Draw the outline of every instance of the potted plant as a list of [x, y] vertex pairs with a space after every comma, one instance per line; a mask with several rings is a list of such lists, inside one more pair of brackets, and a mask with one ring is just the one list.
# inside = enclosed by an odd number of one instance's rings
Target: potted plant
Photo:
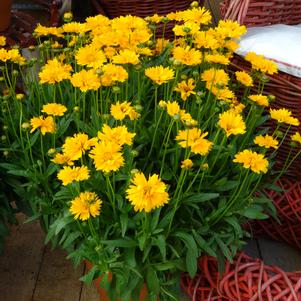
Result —
[[10, 23], [11, 15], [11, 10], [12, 0], [2, 0], [0, 4], [0, 32], [2, 32], [6, 30]]
[[[275, 211], [272, 202], [260, 194], [260, 189], [271, 184], [282, 172], [273, 170], [273, 159], [285, 136], [285, 129], [291, 124], [300, 123], [285, 109], [277, 110], [267, 109], [273, 97], [250, 92], [254, 80], [260, 80], [262, 90], [266, 79], [264, 72], [276, 73], [277, 65], [252, 53], [250, 59], [254, 66], [250, 75], [244, 72], [231, 76], [225, 71], [236, 45], [236, 40], [247, 30], [234, 21], [221, 21], [216, 28], [209, 27], [211, 16], [207, 10], [194, 5], [191, 9], [161, 17], [154, 15], [146, 19], [130, 16], [110, 20], [102, 15], [87, 18], [85, 23], [69, 22], [58, 28], [39, 26], [35, 30], [41, 57], [26, 61], [16, 49], [6, 51], [2, 48], [0, 59], [4, 67], [13, 69], [12, 76], [4, 74], [3, 79], [10, 93], [2, 98], [2, 121], [7, 127], [7, 162], [3, 167], [16, 176], [20, 184], [10, 183], [20, 196], [31, 204], [34, 214], [30, 219], [41, 218], [47, 233], [46, 240], [67, 249], [70, 258], [79, 265], [84, 259], [94, 265], [82, 279], [87, 282], [100, 277], [100, 285], [105, 288], [111, 300], [138, 300], [143, 286], [147, 287], [149, 300], [179, 300], [174, 288], [179, 286], [180, 273], [185, 270], [193, 277], [197, 270], [197, 259], [202, 254], [208, 254], [218, 258], [221, 266], [225, 258], [231, 260], [244, 244], [245, 230], [240, 226], [249, 219], [263, 219]], [[174, 29], [175, 41], [156, 39], [156, 23], [177, 21]], [[42, 65], [38, 81], [24, 70], [38, 62]], [[268, 128], [262, 129], [263, 124], [271, 118], [279, 122], [277, 132], [268, 133]], [[25, 94], [15, 94], [15, 82], [18, 75], [23, 78]], [[300, 133], [291, 138], [300, 144]], [[244, 91], [238, 100], [237, 87]]]

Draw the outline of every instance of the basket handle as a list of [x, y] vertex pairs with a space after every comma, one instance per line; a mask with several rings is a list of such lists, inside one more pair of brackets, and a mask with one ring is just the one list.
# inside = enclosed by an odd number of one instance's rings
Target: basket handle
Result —
[[94, 8], [97, 12], [97, 13], [107, 16], [107, 14], [104, 8], [103, 1], [101, 0], [90, 0], [91, 3]]
[[230, 0], [228, 4], [229, 4], [224, 15], [224, 19], [229, 19], [235, 21], [236, 21], [241, 24], [245, 23], [244, 22], [244, 20], [247, 14], [248, 9], [250, 2], [250, 0]]

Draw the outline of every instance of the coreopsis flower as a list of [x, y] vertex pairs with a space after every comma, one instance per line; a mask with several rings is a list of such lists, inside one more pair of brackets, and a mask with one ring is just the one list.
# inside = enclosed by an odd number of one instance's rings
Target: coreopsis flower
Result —
[[87, 166], [73, 167], [68, 166], [64, 166], [58, 173], [57, 178], [62, 181], [62, 185], [66, 186], [72, 183], [73, 182], [78, 182], [83, 181], [89, 179], [90, 175], [89, 174], [89, 170]]
[[67, 109], [64, 105], [56, 103], [50, 103], [43, 105], [41, 112], [48, 114], [46, 115], [59, 116], [63, 116]]
[[235, 97], [235, 95], [233, 91], [232, 91], [227, 87], [223, 88], [219, 88], [215, 86], [214, 85], [211, 89], [212, 94], [215, 95], [215, 96], [218, 100], [222, 100], [227, 102], [231, 102]]
[[135, 51], [127, 49], [123, 50], [121, 50], [118, 54], [113, 57], [112, 58], [112, 62], [115, 64], [129, 64], [136, 65], [140, 63], [139, 56]]
[[71, 137], [66, 137], [65, 142], [62, 147], [63, 153], [70, 158], [71, 161], [79, 160], [82, 156], [84, 154], [94, 146], [97, 142], [95, 138], [89, 139], [88, 135], [84, 133], [78, 133]]
[[125, 101], [121, 103], [119, 101], [115, 104], [112, 104], [110, 108], [110, 112], [114, 119], [119, 120], [123, 120], [127, 115], [131, 120], [135, 120], [139, 118], [140, 114], [132, 107], [130, 102]]
[[161, 16], [156, 13], [157, 14], [155, 14], [151, 16], [146, 17], [145, 20], [148, 22], [157, 24], [161, 22], [164, 17], [165, 16]]
[[124, 159], [121, 152], [121, 146], [115, 142], [113, 141], [99, 141], [95, 146], [90, 152], [89, 156], [94, 160], [94, 165], [96, 169], [106, 173], [108, 173], [112, 171], [116, 171], [121, 167], [124, 165]]
[[253, 80], [251, 76], [247, 73], [244, 71], [236, 71], [235, 74], [237, 81], [244, 85], [244, 86], [248, 87], [252, 87], [253, 85]]
[[266, 173], [268, 170], [268, 165], [269, 165], [268, 161], [264, 156], [263, 154], [259, 154], [253, 151], [249, 150], [245, 150], [240, 152], [235, 155], [235, 159], [233, 159], [233, 162], [243, 164], [243, 167], [247, 169], [251, 169], [253, 172], [258, 173]]
[[269, 106], [269, 101], [267, 96], [260, 94], [256, 95], [249, 95], [248, 98], [252, 101], [261, 106], [265, 106], [265, 107]]
[[228, 84], [229, 80], [229, 75], [222, 69], [218, 69], [212, 68], [205, 71], [201, 74], [201, 80], [206, 82], [206, 87], [207, 89], [211, 89], [214, 86], [218, 85], [222, 85], [226, 86]]
[[100, 210], [102, 202], [100, 198], [98, 197], [96, 193], [92, 192], [82, 192], [76, 198], [71, 201], [71, 206], [69, 210], [73, 214], [75, 219], [79, 219], [83, 221], [88, 220], [91, 216], [94, 217], [98, 216], [100, 214]]
[[186, 159], [182, 161], [181, 164], [181, 168], [184, 169], [191, 169], [193, 165], [193, 163], [191, 159]]
[[259, 135], [255, 137], [254, 142], [256, 144], [260, 146], [269, 149], [267, 148], [272, 148], [277, 149], [278, 147], [279, 142], [274, 138], [272, 136], [268, 135], [262, 136], [264, 135]]
[[216, 53], [214, 54], [206, 54], [205, 57], [205, 61], [209, 62], [210, 63], [214, 63], [224, 65], [229, 65], [230, 61], [229, 58], [222, 54]]
[[166, 192], [167, 186], [164, 182], [162, 182], [157, 174], [150, 176], [147, 180], [143, 173], [139, 172], [134, 175], [134, 177], [131, 182], [132, 183], [126, 191], [127, 196], [126, 197], [134, 207], [134, 211], [142, 211], [149, 212], [155, 209], [163, 206], [163, 205], [168, 203], [169, 197], [168, 193]]
[[189, 114], [191, 113], [189, 113], [184, 110], [180, 110], [180, 117], [181, 123], [182, 121], [185, 125], [193, 127], [197, 125], [197, 121], [193, 119], [191, 115]]
[[145, 69], [145, 75], [157, 84], [160, 85], [165, 83], [174, 78], [174, 71], [168, 67], [158, 66], [154, 67], [152, 67]]
[[70, 72], [72, 71], [72, 67], [69, 65], [61, 63], [57, 58], [55, 58], [47, 61], [47, 64], [42, 67], [42, 71], [39, 73], [40, 83], [42, 84], [47, 83], [52, 84], [57, 83], [70, 78]]
[[53, 117], [49, 116], [45, 118], [42, 116], [38, 116], [40, 117], [33, 117], [30, 121], [31, 126], [32, 128], [30, 132], [31, 133], [35, 131], [36, 129], [40, 129], [40, 130], [43, 136], [44, 135], [47, 133], [54, 133], [56, 129], [56, 126]]
[[85, 66], [96, 69], [101, 67], [106, 61], [106, 57], [103, 51], [96, 48], [95, 46], [91, 45], [87, 45], [87, 46], [80, 48], [77, 52], [75, 56], [78, 65]]
[[176, 140], [179, 141], [179, 145], [184, 148], [188, 148], [190, 147], [192, 152], [204, 156], [208, 154], [212, 147], [213, 143], [206, 139], [205, 138], [208, 134], [208, 132], [202, 133], [200, 129], [198, 128], [190, 128], [192, 129], [180, 130], [179, 132], [177, 136], [176, 135]]
[[158, 38], [156, 41], [155, 50], [154, 50], [156, 55], [158, 55], [162, 53], [166, 48], [169, 45], [170, 41], [166, 39]]
[[172, 117], [179, 114], [180, 112], [180, 108], [179, 104], [175, 101], [168, 101], [166, 104], [167, 113]]
[[234, 112], [237, 116], [237, 114], [241, 114], [245, 108], [246, 106], [243, 104], [237, 101], [237, 99], [233, 99], [231, 104], [230, 106], [230, 110]]
[[242, 25], [240, 25], [237, 21], [227, 20], [220, 20], [217, 27], [215, 29], [216, 33], [217, 32], [221, 39], [233, 38], [238, 39], [247, 32], [246, 26]]
[[97, 90], [101, 87], [101, 82], [99, 77], [93, 69], [89, 69], [91, 70], [82, 70], [78, 72], [73, 74], [70, 80], [73, 86], [78, 88], [83, 92], [85, 92], [91, 90]]
[[22, 65], [24, 64], [26, 60], [25, 59], [20, 53], [19, 49], [10, 49], [12, 50], [8, 50], [7, 53], [8, 59], [12, 61], [12, 62], [17, 64]]
[[249, 52], [245, 57], [245, 60], [249, 61], [251, 63], [252, 67], [252, 69], [260, 71], [271, 75], [275, 73], [277, 73], [278, 67], [276, 63], [270, 60], [266, 59], [263, 55], [259, 55], [253, 52]]
[[22, 101], [24, 99], [25, 95], [22, 93], [18, 93], [17, 95], [16, 93], [16, 98], [17, 100]]
[[38, 37], [47, 36], [52, 35], [58, 37], [63, 37], [62, 30], [60, 27], [49, 27], [43, 26], [40, 24], [38, 24], [34, 31], [34, 34]]
[[81, 34], [85, 33], [88, 29], [85, 23], [74, 22], [70, 22], [65, 24], [61, 27], [63, 31], [63, 32], [68, 33], [72, 33]]
[[8, 60], [9, 60], [9, 58], [7, 50], [3, 48], [0, 48], [0, 61], [5, 62]]
[[112, 64], [107, 64], [102, 67], [103, 73], [101, 77], [101, 84], [104, 86], [110, 86], [115, 84], [115, 82], [125, 82], [128, 78], [128, 74], [126, 70], [121, 66], [116, 65]]
[[199, 25], [194, 22], [190, 21], [188, 21], [183, 24], [179, 25], [175, 25], [172, 30], [174, 31], [175, 36], [180, 36], [184, 37], [188, 35], [192, 35], [193, 36], [197, 33], [199, 29]]
[[193, 78], [190, 78], [186, 81], [184, 80], [180, 82], [174, 90], [177, 92], [181, 93], [181, 97], [183, 101], [186, 101], [188, 97], [192, 94], [195, 94], [194, 90], [195, 88], [195, 83]]
[[202, 54], [200, 51], [193, 48], [191, 48], [188, 46], [184, 47], [175, 47], [172, 52], [173, 56], [174, 59], [184, 65], [186, 65], [191, 66], [200, 64], [202, 60]]
[[299, 132], [297, 132], [291, 136], [291, 140], [300, 144], [301, 146], [301, 136]]
[[246, 125], [241, 115], [236, 113], [231, 110], [229, 110], [219, 114], [219, 120], [218, 125], [225, 131], [227, 138], [231, 135], [235, 135], [244, 134], [246, 131]]
[[204, 48], [214, 50], [218, 49], [220, 46], [220, 44], [216, 38], [216, 36], [214, 30], [210, 29], [207, 31], [199, 31], [195, 36], [194, 42], [196, 48]]
[[270, 112], [271, 118], [277, 120], [277, 122], [297, 126], [301, 125], [298, 119], [292, 116], [292, 112], [284, 108], [280, 109], [270, 109]]
[[120, 146], [121, 146], [125, 145], [123, 144], [132, 145], [134, 136], [137, 134], [129, 132], [126, 126], [120, 126], [113, 128], [106, 124], [104, 124], [101, 132], [98, 132], [98, 140], [106, 142], [106, 141], [110, 142], [114, 142]]
[[2, 35], [0, 37], [0, 46], [5, 46], [6, 44], [6, 37]]
[[197, 7], [183, 11], [182, 16], [182, 18], [185, 22], [189, 21], [194, 22], [199, 25], [207, 25], [211, 23], [212, 17], [210, 11], [208, 10], [203, 7]]
[[55, 163], [55, 164], [62, 165], [66, 165], [73, 166], [74, 164], [74, 163], [69, 156], [63, 153], [57, 153], [51, 161]]

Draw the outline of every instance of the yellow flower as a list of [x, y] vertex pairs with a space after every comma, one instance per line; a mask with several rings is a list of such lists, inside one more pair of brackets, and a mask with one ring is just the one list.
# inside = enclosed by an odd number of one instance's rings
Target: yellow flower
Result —
[[17, 64], [23, 65], [25, 63], [25, 59], [20, 53], [18, 49], [11, 49], [10, 51], [9, 49], [7, 53], [8, 59]]
[[271, 136], [269, 135], [262, 136], [264, 135], [259, 135], [255, 137], [254, 142], [256, 144], [262, 147], [268, 148], [272, 148], [277, 149], [278, 147], [279, 142]]
[[75, 181], [77, 182], [82, 181], [89, 179], [90, 175], [89, 176], [89, 171], [87, 167], [87, 166], [76, 167], [64, 166], [63, 169], [60, 170], [57, 176], [59, 180], [61, 180], [63, 185], [66, 186], [71, 183]]
[[30, 132], [31, 133], [35, 131], [35, 130], [39, 128], [42, 134], [43, 135], [45, 135], [47, 133], [54, 133], [56, 129], [56, 126], [54, 121], [52, 117], [50, 116], [49, 116], [45, 118], [42, 116], [38, 116], [40, 117], [33, 117], [30, 121], [31, 126], [32, 128]]
[[113, 128], [112, 128], [106, 124], [104, 124], [102, 130], [102, 132], [98, 132], [98, 139], [105, 142], [114, 142], [120, 146], [121, 146], [125, 145], [123, 144], [132, 145], [133, 141], [132, 141], [136, 134], [134, 133], [128, 132], [128, 130], [126, 126], [120, 126]]
[[88, 135], [83, 133], [80, 133], [76, 134], [72, 137], [67, 137], [62, 147], [64, 154], [68, 156], [73, 161], [80, 159], [84, 153], [90, 149], [90, 148], [96, 144], [96, 140], [95, 138], [89, 139]]
[[229, 65], [230, 61], [226, 56], [218, 53], [214, 53], [216, 54], [206, 54], [205, 57], [205, 61], [209, 62], [210, 63], [214, 63], [224, 65]]
[[103, 52], [92, 45], [87, 45], [87, 46], [80, 48], [77, 52], [75, 56], [78, 65], [90, 67], [96, 69], [101, 67], [106, 61], [106, 57], [104, 53]]
[[34, 31], [35, 35], [38, 37], [51, 35], [59, 37], [63, 37], [62, 30], [61, 28], [55, 27], [49, 27], [43, 26], [40, 24], [38, 24]]
[[25, 95], [23, 93], [19, 93], [17, 94], [16, 95], [16, 99], [20, 101], [24, 99]]
[[90, 216], [95, 217], [99, 215], [100, 213], [100, 209], [102, 202], [97, 195], [93, 192], [81, 192], [80, 195], [73, 200], [71, 202], [70, 212], [73, 214], [75, 219], [79, 219], [83, 221], [84, 221], [90, 218]]
[[295, 134], [291, 136], [292, 141], [299, 143], [301, 146], [301, 136], [299, 132], [296, 132]]
[[215, 95], [217, 99], [222, 100], [228, 102], [229, 102], [235, 98], [233, 91], [232, 91], [227, 87], [221, 89], [214, 86], [214, 87], [211, 88], [211, 92]]
[[155, 54], [157, 54], [157, 55], [162, 53], [168, 45], [169, 45], [170, 41], [166, 39], [158, 38], [156, 41], [155, 50]]
[[293, 117], [292, 114], [292, 112], [284, 108], [280, 109], [270, 109], [270, 112], [271, 118], [276, 120], [280, 123], [283, 123], [296, 126], [299, 126], [300, 123], [298, 119]]
[[45, 105], [44, 104], [41, 112], [48, 114], [46, 115], [59, 116], [63, 116], [67, 109], [64, 105], [56, 103], [49, 103]]
[[85, 92], [89, 90], [98, 90], [101, 85], [100, 79], [96, 73], [93, 69], [89, 70], [82, 70], [77, 73], [73, 74], [70, 80], [73, 86], [78, 88], [82, 91]]
[[215, 33], [212, 29], [211, 30], [205, 31], [200, 31], [196, 34], [194, 42], [196, 48], [204, 48], [214, 50], [218, 49], [220, 45], [216, 38]]
[[97, 171], [98, 170], [108, 173], [112, 171], [116, 171], [121, 167], [124, 165], [124, 159], [121, 152], [121, 146], [118, 144], [112, 141], [99, 141], [95, 146], [90, 152], [89, 156], [94, 160], [94, 164]]
[[66, 33], [74, 33], [81, 34], [85, 33], [88, 29], [85, 23], [73, 22], [69, 22], [71, 23], [64, 24], [62, 27], [63, 31]]
[[229, 80], [229, 75], [222, 69], [218, 69], [212, 68], [205, 71], [201, 74], [201, 80], [206, 82], [206, 88], [208, 89], [212, 89], [213, 86], [220, 85], [220, 86], [225, 85], [225, 86], [228, 84]]
[[200, 129], [196, 128], [191, 128], [193, 129], [180, 130], [176, 138], [177, 141], [181, 141], [179, 143], [181, 147], [186, 148], [191, 147], [191, 151], [194, 153], [199, 154], [204, 156], [208, 154], [212, 147], [213, 143], [206, 139], [205, 138], [208, 134], [208, 132], [202, 133]]
[[121, 103], [119, 101], [115, 104], [112, 104], [110, 110], [111, 115], [117, 120], [122, 120], [127, 116], [129, 116], [131, 120], [137, 120], [140, 115], [136, 111], [131, 105], [132, 104], [126, 101]]
[[175, 25], [172, 30], [174, 31], [175, 36], [182, 36], [193, 35], [193, 36], [197, 33], [199, 29], [199, 25], [194, 22], [188, 21], [181, 25]]
[[126, 70], [121, 66], [119, 66], [112, 64], [106, 64], [102, 69], [104, 73], [103, 74], [101, 77], [101, 84], [104, 86], [110, 86], [114, 84], [116, 82], [123, 82], [127, 80], [128, 78], [128, 74]]
[[179, 104], [175, 101], [168, 101], [166, 104], [167, 113], [172, 117], [179, 114], [180, 112], [180, 108]]
[[186, 159], [182, 161], [181, 164], [181, 168], [184, 169], [191, 169], [193, 165], [193, 163], [191, 159]]
[[167, 82], [172, 79], [174, 78], [174, 71], [168, 67], [158, 66], [156, 67], [152, 67], [145, 69], [145, 75], [148, 77], [157, 84], [160, 85]]
[[278, 67], [276, 63], [270, 60], [266, 59], [263, 55], [259, 55], [253, 52], [249, 52], [245, 57], [245, 60], [249, 61], [251, 63], [252, 67], [252, 69], [262, 71], [260, 72], [266, 73], [271, 75], [275, 73], [277, 73]]
[[129, 64], [136, 65], [140, 63], [139, 56], [136, 52], [131, 50], [126, 49], [120, 51], [119, 54], [115, 55], [112, 59], [112, 62], [116, 64]]
[[243, 164], [243, 167], [247, 169], [251, 169], [253, 172], [258, 173], [266, 173], [268, 170], [268, 165], [269, 165], [268, 161], [264, 156], [263, 154], [259, 154], [250, 150], [245, 150], [236, 154], [234, 159], [233, 162]]
[[247, 32], [247, 30], [245, 26], [241, 26], [237, 21], [227, 20], [220, 20], [217, 27], [215, 29], [216, 33], [217, 32], [221, 39], [233, 38], [238, 39]]
[[6, 44], [6, 37], [1, 35], [0, 38], [0, 46], [5, 46]]
[[47, 83], [52, 84], [60, 82], [63, 80], [71, 78], [70, 77], [70, 73], [72, 70], [72, 66], [63, 64], [60, 62], [55, 58], [53, 59], [48, 61], [46, 65], [41, 69], [43, 70], [39, 73], [40, 83], [43, 83], [41, 84]]
[[256, 95], [249, 95], [248, 98], [254, 102], [261, 106], [265, 106], [265, 107], [269, 106], [269, 104], [268, 97], [264, 95], [260, 94]]
[[132, 183], [126, 191], [127, 196], [126, 196], [133, 206], [135, 211], [142, 211], [149, 212], [152, 210], [163, 206], [163, 205], [168, 203], [169, 197], [168, 193], [166, 191], [167, 187], [165, 183], [161, 181], [158, 175], [156, 174], [149, 176], [148, 181], [144, 174], [139, 172], [133, 176]]
[[231, 135], [235, 135], [244, 134], [246, 131], [246, 126], [241, 115], [237, 114], [231, 110], [229, 110], [219, 114], [219, 120], [218, 124], [226, 133], [227, 138]]
[[212, 17], [210, 11], [209, 11], [203, 7], [196, 7], [198, 8], [194, 8], [183, 11], [182, 16], [183, 20], [187, 22], [187, 21], [191, 21], [196, 23], [199, 25], [206, 25], [210, 24]]
[[187, 82], [185, 81], [181, 81], [174, 90], [175, 91], [181, 93], [181, 99], [184, 101], [186, 101], [188, 97], [192, 94], [196, 94], [193, 90], [196, 88], [194, 79], [189, 78]]
[[173, 58], [177, 61], [185, 65], [191, 66], [200, 64], [202, 60], [202, 54], [200, 51], [193, 48], [191, 48], [188, 46], [184, 48], [182, 47], [175, 47], [173, 50]]
[[7, 50], [3, 48], [0, 48], [0, 61], [5, 62], [8, 60], [9, 60], [9, 58]]
[[146, 17], [145, 19], [148, 23], [149, 22], [157, 24], [161, 22], [164, 17], [165, 16], [159, 16], [157, 13], [151, 16]]
[[64, 154], [58, 153], [57, 153], [53, 159], [51, 161], [55, 163], [56, 164], [62, 165], [66, 164], [73, 167], [74, 163], [71, 159], [70, 157], [63, 153]]
[[249, 87], [253, 86], [253, 80], [251, 76], [247, 73], [243, 71], [236, 71], [235, 73], [237, 81], [244, 85], [245, 86]]

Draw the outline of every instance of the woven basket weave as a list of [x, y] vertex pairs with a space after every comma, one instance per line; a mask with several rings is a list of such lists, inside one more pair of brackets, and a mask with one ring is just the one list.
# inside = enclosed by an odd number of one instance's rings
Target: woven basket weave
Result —
[[[263, 261], [259, 259], [253, 259], [243, 253], [237, 256], [232, 264], [227, 260], [224, 274], [220, 277], [219, 273], [217, 272], [218, 268], [217, 259], [206, 256], [201, 257], [199, 261], [199, 272], [194, 279], [190, 279], [188, 275], [183, 275], [181, 283], [182, 288], [189, 294], [193, 301], [211, 301], [215, 300], [220, 301], [301, 301], [301, 272], [285, 272], [277, 267], [265, 265]], [[205, 296], [202, 292], [208, 292]]]
[[[265, 1], [257, 0], [226, 0], [222, 2], [221, 9], [222, 16], [226, 19], [228, 18], [240, 22], [248, 27], [272, 25], [281, 23], [291, 25], [301, 23], [301, 0], [269, 0]], [[276, 97], [276, 101], [271, 104], [271, 108], [286, 108], [292, 111], [293, 115], [301, 121], [301, 78], [295, 77], [280, 71], [272, 76], [268, 76], [269, 82], [265, 84], [264, 94], [271, 94]], [[250, 64], [238, 55], [235, 55], [230, 67], [233, 71], [250, 70]], [[284, 145], [279, 150], [277, 158], [280, 167], [283, 165], [291, 149], [289, 145], [289, 141], [285, 141]], [[301, 156], [299, 156], [290, 168], [289, 173], [295, 176], [301, 176]], [[296, 131], [301, 131], [301, 126], [297, 127], [292, 126], [289, 132], [288, 138]], [[299, 149], [293, 149], [291, 153], [291, 158], [296, 155]], [[257, 90], [255, 86], [254, 90], [255, 94]]]

